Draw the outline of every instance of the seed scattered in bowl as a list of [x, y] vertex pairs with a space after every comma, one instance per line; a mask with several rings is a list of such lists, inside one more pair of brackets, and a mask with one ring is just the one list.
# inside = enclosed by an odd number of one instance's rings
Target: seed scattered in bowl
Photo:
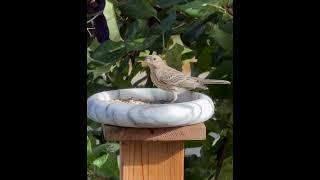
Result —
[[111, 101], [111, 103], [118, 103], [133, 104], [138, 104], [136, 105], [145, 104], [164, 104], [167, 102], [165, 101], [154, 101], [156, 102], [148, 101], [146, 103], [146, 101], [131, 99], [114, 99], [109, 101]]
[[114, 103], [119, 103], [134, 104], [149, 104], [151, 103], [137, 100], [130, 99], [126, 100], [118, 99], [113, 99], [115, 100], [110, 100]]

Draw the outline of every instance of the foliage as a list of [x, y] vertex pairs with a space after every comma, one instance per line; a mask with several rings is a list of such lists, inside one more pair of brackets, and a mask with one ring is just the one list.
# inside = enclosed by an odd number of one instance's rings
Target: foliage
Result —
[[118, 152], [119, 148], [119, 144], [107, 142], [108, 143], [102, 143], [97, 144], [96, 140], [93, 136], [89, 135], [87, 137], [87, 161], [88, 171], [87, 173], [89, 177], [93, 178], [97, 176], [110, 177], [115, 179], [119, 177], [119, 170], [117, 160]]
[[[148, 70], [136, 61], [143, 59], [146, 55], [156, 52], [164, 58], [170, 66], [183, 71], [186, 64], [190, 64], [192, 76], [207, 76], [207, 78], [232, 80], [233, 40], [233, 23], [232, 0], [151, 0], [110, 0], [103, 4], [100, 0], [98, 4], [103, 7], [93, 12], [89, 11], [88, 19], [101, 16], [105, 17], [108, 28], [99, 28], [93, 19], [88, 21], [88, 30], [87, 75], [87, 97], [100, 91], [123, 88], [144, 87], [153, 87], [149, 77], [143, 77], [137, 82], [133, 82], [142, 71], [148, 74]], [[232, 86], [209, 86], [209, 90], [201, 92], [209, 95], [216, 103], [216, 112], [214, 117], [206, 122], [208, 136], [205, 141], [187, 142], [185, 147], [201, 147], [201, 157], [191, 156], [185, 158], [185, 175], [186, 179], [208, 180], [212, 179], [227, 180], [232, 179], [232, 167], [233, 115]], [[104, 142], [102, 135], [100, 125], [88, 119], [87, 155], [88, 163], [88, 174], [91, 179], [100, 176], [118, 179], [119, 175], [117, 160], [119, 146], [113, 142]], [[102, 42], [98, 36], [102, 33], [108, 34], [108, 39]], [[95, 28], [92, 34], [91, 28]], [[147, 79], [146, 83], [140, 83]], [[102, 13], [98, 14], [100, 9]]]

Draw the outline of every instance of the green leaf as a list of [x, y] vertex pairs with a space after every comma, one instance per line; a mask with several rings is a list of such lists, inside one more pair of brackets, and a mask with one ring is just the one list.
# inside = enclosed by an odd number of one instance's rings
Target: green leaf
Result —
[[106, 147], [108, 152], [113, 152], [114, 153], [120, 149], [120, 145], [117, 143], [112, 143], [108, 142], [110, 143], [106, 143]]
[[108, 74], [109, 80], [113, 83], [113, 87], [119, 89], [126, 88], [130, 88], [131, 86], [131, 84], [129, 80], [128, 81], [129, 68], [128, 63], [129, 65], [129, 58], [128, 56], [122, 60], [118, 62], [114, 69]]
[[232, 18], [232, 15], [228, 14], [226, 10], [224, 8], [227, 4], [231, 4], [227, 1], [229, 0], [196, 0], [189, 3], [181, 5], [176, 5], [175, 8], [180, 11], [181, 11], [190, 16], [195, 17], [199, 17], [206, 16], [213, 13], [218, 13], [223, 15], [227, 15]]
[[185, 0], [155, 0], [154, 3], [154, 4], [158, 5], [162, 8], [166, 8], [179, 3], [186, 2]]
[[92, 119], [87, 118], [87, 126], [91, 127], [93, 129], [101, 128], [101, 124], [96, 122], [97, 121], [90, 120]]
[[107, 177], [119, 177], [119, 171], [117, 157], [115, 154], [111, 153], [110, 153], [107, 160], [101, 167], [96, 170], [97, 175]]
[[91, 72], [93, 73], [93, 77], [92, 79], [94, 80], [99, 77], [102, 76], [103, 73], [107, 73], [111, 70], [112, 66], [112, 64], [108, 64], [101, 66], [97, 67], [92, 70], [87, 70], [87, 72]]
[[124, 42], [120, 41], [119, 42], [115, 42], [110, 40], [105, 42], [98, 47], [92, 54], [91, 52], [91, 57], [97, 60], [107, 63], [113, 63], [114, 61], [119, 59], [124, 56], [127, 52], [134, 51], [139, 51], [144, 50], [148, 48], [153, 45], [153, 44], [159, 36], [154, 35], [146, 38], [142, 38], [133, 40], [128, 40]]
[[92, 146], [90, 138], [87, 136], [87, 154], [92, 154], [93, 150], [92, 152]]
[[217, 14], [212, 14], [208, 16], [206, 16], [200, 19], [195, 21], [186, 29], [185, 33], [183, 33], [182, 40], [185, 42], [191, 43], [196, 42], [205, 31], [206, 29], [206, 23], [210, 21], [214, 20], [218, 17]]
[[219, 0], [221, 6], [225, 5], [230, 6], [234, 5], [233, 4], [233, 0]]
[[159, 36], [154, 35], [146, 38], [143, 38], [132, 40], [125, 41], [126, 49], [127, 52], [134, 51], [141, 51], [146, 49], [153, 45]]
[[[208, 78], [211, 79], [224, 79], [232, 82], [232, 61], [226, 60], [224, 61], [222, 61], [211, 74], [209, 74]], [[210, 90], [209, 95], [214, 98], [217, 99], [232, 98], [232, 93], [233, 95], [232, 89], [232, 85], [217, 85], [213, 86], [209, 85]]]
[[[217, 119], [219, 123], [219, 126], [223, 129], [223, 133], [220, 134], [225, 136], [228, 135], [228, 136], [233, 134], [232, 130], [233, 124], [233, 104], [232, 99], [221, 99], [223, 100], [219, 100], [216, 104], [216, 106], [217, 112], [216, 110], [215, 116]], [[216, 88], [214, 93], [215, 93], [219, 95], [218, 93], [222, 93], [218, 91], [220, 90], [216, 90]], [[230, 98], [233, 96], [229, 97]], [[231, 135], [230, 137], [232, 137]]]
[[218, 26], [219, 25], [216, 25], [213, 31], [210, 35], [212, 37], [226, 50], [229, 52], [232, 52], [233, 50], [233, 37], [232, 35], [221, 30]]
[[90, 44], [88, 48], [88, 51], [92, 51], [96, 49], [100, 44], [97, 40], [98, 39], [93, 39]]
[[[233, 66], [233, 62], [230, 60], [225, 60], [223, 61], [219, 64], [215, 68], [209, 76], [210, 78], [215, 79], [224, 79], [231, 80], [232, 76], [233, 68], [232, 70]], [[229, 85], [228, 87], [230, 87]]]
[[228, 139], [225, 149], [225, 158], [232, 157], [233, 151], [233, 141], [232, 128], [230, 128], [229, 130], [228, 128], [228, 132], [229, 132], [226, 138], [228, 138]]
[[176, 13], [175, 11], [171, 11], [168, 16], [169, 17], [167, 17], [161, 21], [160, 26], [161, 31], [164, 33], [170, 30], [172, 26], [176, 19]]
[[96, 50], [91, 53], [91, 57], [94, 59], [107, 63], [113, 63], [114, 61], [119, 59], [125, 55], [126, 53], [125, 43], [121, 41], [117, 42], [116, 42], [109, 40], [101, 44]]
[[151, 54], [149, 50], [144, 50], [146, 51], [142, 51], [139, 53], [139, 57], [143, 57], [143, 58]]
[[183, 60], [183, 62], [193, 63], [198, 61], [197, 60], [195, 57], [196, 56], [195, 51], [193, 51], [190, 49], [185, 47], [184, 52], [183, 50], [182, 55], [181, 59]]
[[[192, 50], [184, 45], [184, 44], [181, 39], [181, 36], [179, 35], [173, 35], [169, 37], [171, 38], [170, 39], [168, 43], [169, 45], [169, 49], [171, 49], [175, 44], [179, 44], [179, 45], [183, 46], [184, 49], [181, 54], [183, 54], [190, 53]], [[190, 58], [194, 57], [192, 56], [193, 57], [188, 57]]]
[[95, 143], [96, 139], [91, 135], [88, 135], [87, 138], [87, 160], [88, 162], [92, 162], [94, 158], [93, 150], [95, 147], [96, 141]]
[[211, 54], [215, 51], [213, 51], [214, 47], [208, 46], [205, 47], [203, 47], [203, 48], [200, 52], [199, 56], [198, 57], [198, 61], [196, 65], [200, 68], [201, 68], [202, 71], [206, 71], [210, 70], [213, 64], [212, 59], [211, 61], [213, 54]]
[[108, 158], [109, 154], [105, 154], [99, 157], [93, 161], [93, 165], [94, 165], [99, 168], [106, 163]]
[[120, 148], [118, 143], [104, 143], [106, 144], [101, 144], [94, 148], [93, 153], [94, 154], [99, 155], [97, 154], [104, 153], [110, 153], [110, 152], [114, 153], [120, 149], [118, 148]]
[[230, 157], [225, 159], [224, 159], [223, 163], [219, 176], [218, 180], [232, 180], [233, 178], [233, 170], [232, 157]]
[[141, 75], [142, 71], [147, 67], [142, 65], [144, 64], [140, 63], [141, 62], [145, 59], [145, 57], [137, 56], [139, 57], [135, 57], [134, 62], [133, 64], [131, 60], [131, 64], [132, 64], [129, 75], [129, 79], [133, 86], [134, 82], [138, 81], [138, 79], [142, 79], [144, 77]]
[[211, 119], [207, 121], [206, 120], [205, 124], [208, 132], [212, 132], [210, 131], [216, 132], [220, 132], [222, 130], [219, 126], [219, 123], [215, 120]]
[[115, 42], [122, 41], [122, 39], [120, 35], [115, 13], [113, 4], [107, 0], [105, 0], [105, 7], [103, 13], [106, 18], [109, 32], [109, 36], [110, 40], [115, 41]]
[[127, 31], [125, 35], [125, 39], [131, 40], [132, 39], [136, 39], [140, 38], [145, 37], [145, 35], [149, 32], [149, 28], [146, 20], [142, 19], [138, 19], [128, 25]]
[[174, 68], [180, 71], [181, 71], [183, 63], [182, 63], [181, 59], [181, 55], [185, 47], [179, 44], [175, 44], [172, 48], [166, 51], [165, 56], [166, 61], [169, 66]]
[[186, 149], [187, 148], [201, 147], [203, 142], [201, 141], [195, 141], [189, 140], [191, 141], [186, 141], [184, 145]]
[[98, 92], [110, 90], [110, 88], [104, 85], [93, 82], [90, 82], [87, 86], [87, 97], [88, 97]]
[[225, 32], [229, 34], [233, 34], [233, 21], [231, 20], [227, 20], [229, 21], [219, 21], [219, 25], [218, 23], [220, 29]]
[[203, 143], [202, 150], [206, 150], [207, 151], [211, 149], [212, 148], [212, 144], [215, 139], [211, 136], [207, 136], [205, 141]]
[[189, 3], [181, 5], [176, 5], [175, 7], [176, 9], [185, 13], [190, 16], [195, 17], [207, 16], [208, 15], [216, 12], [220, 10], [217, 8], [213, 8], [207, 5], [210, 4], [212, 6], [217, 4], [218, 0], [196, 0]]
[[148, 0], [124, 0], [126, 1], [122, 1], [120, 5], [121, 12], [129, 16], [130, 17], [137, 19], [144, 19], [152, 17], [157, 17], [157, 12], [151, 5]]

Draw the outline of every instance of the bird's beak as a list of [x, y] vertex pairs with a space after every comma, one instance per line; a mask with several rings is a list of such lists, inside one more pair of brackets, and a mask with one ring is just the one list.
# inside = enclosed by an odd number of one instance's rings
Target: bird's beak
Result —
[[137, 62], [141, 63], [142, 67], [146, 67], [147, 65], [147, 64], [145, 60], [138, 60]]

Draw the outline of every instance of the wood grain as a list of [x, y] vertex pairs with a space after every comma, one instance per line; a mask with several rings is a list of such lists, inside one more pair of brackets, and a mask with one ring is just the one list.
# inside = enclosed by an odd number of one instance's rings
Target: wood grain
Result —
[[121, 173], [121, 180], [184, 180], [184, 148], [183, 141], [167, 141], [169, 142], [161, 141], [157, 142], [147, 141], [121, 141], [120, 145], [121, 151], [120, 150], [121, 167], [120, 171]]
[[204, 140], [206, 137], [206, 129], [204, 123], [192, 125], [182, 127], [160, 128], [131, 128], [103, 125], [103, 131], [106, 140], [113, 140], [120, 141], [120, 180], [184, 180], [184, 140]]
[[195, 140], [204, 140], [206, 137], [206, 126], [202, 123], [193, 125], [180, 127], [160, 128], [130, 128], [113, 126], [107, 125], [103, 125], [103, 129], [104, 135], [106, 140], [125, 141], [131, 141], [135, 140], [144, 141], [172, 141]]

